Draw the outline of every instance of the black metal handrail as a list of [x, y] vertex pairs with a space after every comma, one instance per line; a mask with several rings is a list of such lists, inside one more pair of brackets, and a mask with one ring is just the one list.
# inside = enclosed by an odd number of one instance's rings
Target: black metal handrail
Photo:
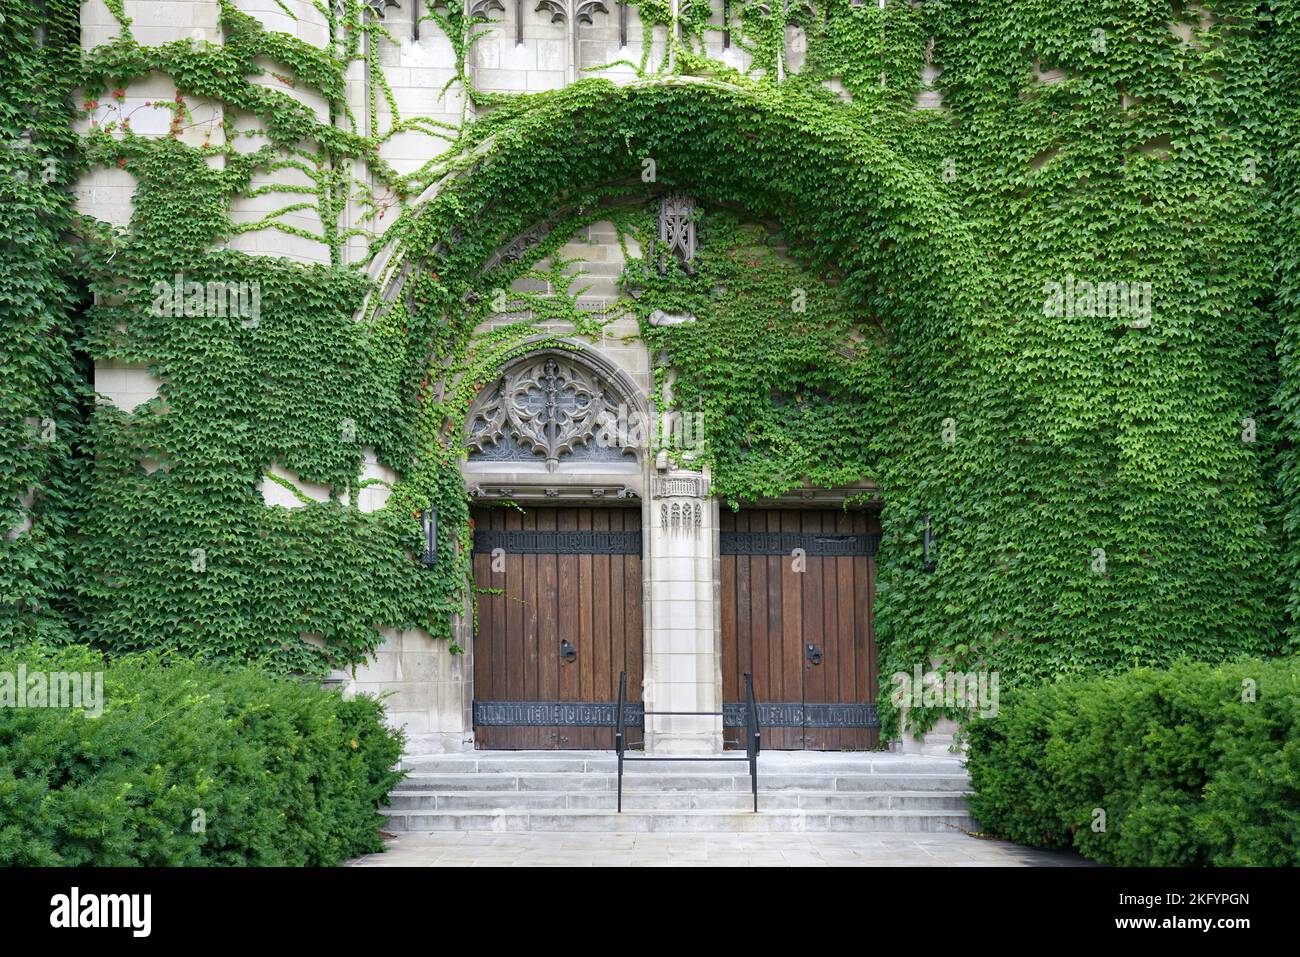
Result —
[[[626, 730], [625, 726], [626, 672], [621, 672], [615, 724], [615, 747], [617, 758], [617, 811], [621, 813], [622, 805], [624, 761], [744, 761], [748, 763], [753, 797], [754, 813], [758, 812], [757, 761], [761, 748], [761, 731], [758, 720], [758, 711], [753, 691], [752, 678], [748, 672], [744, 674], [747, 701], [746, 722], [747, 741], [745, 757], [689, 757], [655, 756], [626, 757]], [[644, 711], [645, 716], [663, 715], [690, 716], [723, 716], [721, 712]]]
[[626, 694], [626, 671], [620, 673], [619, 688], [616, 717], [615, 744], [618, 766], [618, 813], [621, 813], [622, 782], [625, 746], [625, 725], [624, 710]]
[[747, 715], [746, 724], [747, 740], [746, 745], [747, 757], [749, 762], [754, 806], [754, 812], [758, 811], [757, 759], [761, 750], [761, 731], [758, 718], [758, 710], [754, 693], [752, 678], [749, 673], [744, 673], [744, 679], [747, 701]]

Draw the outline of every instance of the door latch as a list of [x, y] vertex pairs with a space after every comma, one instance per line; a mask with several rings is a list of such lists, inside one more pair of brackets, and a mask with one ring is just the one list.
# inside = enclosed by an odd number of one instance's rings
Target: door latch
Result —
[[807, 643], [805, 653], [806, 659], [814, 665], [818, 665], [822, 662], [823, 652], [814, 643]]
[[577, 658], [577, 650], [567, 639], [563, 639], [561, 643], [560, 656], [567, 662], [571, 663]]

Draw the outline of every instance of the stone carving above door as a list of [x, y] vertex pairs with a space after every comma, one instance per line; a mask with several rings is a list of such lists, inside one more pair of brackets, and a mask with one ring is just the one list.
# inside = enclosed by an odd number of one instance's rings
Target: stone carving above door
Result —
[[466, 440], [470, 461], [545, 462], [548, 471], [555, 472], [563, 460], [574, 460], [576, 465], [594, 460], [615, 461], [636, 450], [618, 445], [620, 413], [625, 416], [630, 405], [603, 376], [576, 359], [553, 351], [526, 358], [507, 368], [500, 378], [483, 389], [470, 411]]
[[696, 222], [696, 207], [693, 201], [683, 193], [675, 192], [661, 197], [659, 203], [657, 236], [660, 247], [656, 252], [660, 271], [666, 271], [664, 256], [670, 256], [677, 259], [688, 274], [693, 274], [694, 270], [692, 263], [697, 247]]

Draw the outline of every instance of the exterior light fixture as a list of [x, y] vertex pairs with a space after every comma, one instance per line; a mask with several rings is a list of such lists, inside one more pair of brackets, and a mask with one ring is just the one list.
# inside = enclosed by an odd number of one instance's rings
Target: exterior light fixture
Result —
[[436, 507], [429, 506], [421, 515], [421, 522], [425, 540], [425, 549], [421, 559], [424, 565], [431, 567], [435, 566], [437, 561], [437, 543], [438, 511]]
[[937, 562], [934, 554], [935, 550], [935, 540], [932, 528], [932, 520], [930, 515], [925, 515], [922, 545], [923, 543], [923, 567], [926, 572], [934, 572], [937, 566]]

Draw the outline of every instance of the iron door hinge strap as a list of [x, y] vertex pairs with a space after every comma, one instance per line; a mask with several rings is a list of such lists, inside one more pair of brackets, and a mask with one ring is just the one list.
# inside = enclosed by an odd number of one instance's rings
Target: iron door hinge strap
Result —
[[878, 533], [840, 534], [724, 531], [720, 533], [720, 554], [725, 555], [790, 555], [800, 548], [806, 555], [819, 557], [872, 556], [877, 554], [882, 535]]

